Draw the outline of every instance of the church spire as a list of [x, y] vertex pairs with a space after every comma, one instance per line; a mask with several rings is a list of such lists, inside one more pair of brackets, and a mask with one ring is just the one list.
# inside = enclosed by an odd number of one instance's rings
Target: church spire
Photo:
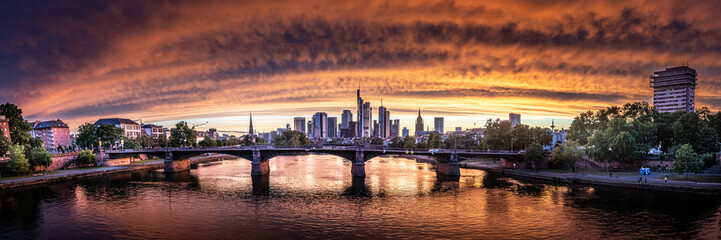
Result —
[[552, 119], [551, 131], [552, 130], [553, 131], [555, 127], [554, 119]]
[[252, 110], [250, 113], [250, 118], [249, 133], [252, 136], [254, 136], [254, 134], [252, 120]]

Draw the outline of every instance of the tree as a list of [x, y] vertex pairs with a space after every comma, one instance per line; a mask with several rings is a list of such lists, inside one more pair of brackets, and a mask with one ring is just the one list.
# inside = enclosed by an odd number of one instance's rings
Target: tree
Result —
[[592, 111], [588, 111], [581, 114], [575, 117], [569, 128], [567, 138], [579, 142], [579, 144], [584, 145], [588, 143], [588, 138], [592, 136], [594, 130], [596, 130], [598, 121], [596, 120]]
[[122, 139], [124, 135], [124, 130], [114, 125], [102, 124], [96, 127], [95, 135], [98, 141], [102, 141], [103, 147], [108, 148], [112, 147]]
[[31, 137], [29, 133], [31, 129], [30, 124], [23, 118], [22, 114], [22, 110], [15, 105], [10, 103], [0, 105], [0, 115], [4, 115], [8, 120], [9, 124], [9, 128], [11, 141], [15, 144], [21, 145], [25, 145], [29, 142]]
[[445, 148], [444, 143], [443, 145], [442, 137], [439, 133], [435, 132], [431, 132], [429, 135], [428, 142], [428, 146], [426, 146], [430, 149], [440, 149]]
[[179, 121], [181, 122], [176, 123], [175, 128], [171, 129], [171, 135], [169, 141], [170, 146], [176, 147], [185, 146], [192, 146], [196, 144], [197, 135], [197, 131], [196, 131], [188, 126], [187, 122], [183, 121]]
[[674, 162], [673, 163], [674, 171], [678, 173], [685, 173], [687, 178], [689, 172], [694, 172], [694, 173], [698, 172], [703, 165], [703, 163], [698, 154], [693, 151], [693, 147], [689, 144], [683, 144], [676, 153]]
[[719, 140], [716, 131], [708, 126], [708, 123], [702, 120], [696, 112], [688, 112], [679, 117], [672, 125], [673, 137], [674, 145], [678, 145], [689, 144], [693, 147], [695, 152], [702, 154], [706, 153], [719, 152]]
[[500, 119], [492, 120], [493, 119], [488, 119], [485, 126], [486, 129], [484, 133], [484, 145], [489, 148], [495, 150], [508, 150], [511, 148], [512, 134], [512, 127], [510, 121], [500, 121]]
[[[274, 146], [279, 147], [299, 147], [306, 146], [310, 144], [309, 140], [305, 134], [299, 131], [291, 130], [285, 130], [280, 136], [276, 137], [273, 141]], [[230, 138], [233, 139], [235, 138]], [[231, 144], [234, 145], [236, 144]]]
[[79, 147], [87, 148], [91, 148], [97, 144], [99, 140], [96, 134], [96, 127], [94, 124], [90, 123], [85, 123], [79, 127], [77, 136], [76, 143]]
[[582, 159], [584, 154], [583, 150], [578, 142], [571, 140], [567, 139], [565, 143], [557, 146], [551, 153], [551, 161], [555, 164], [567, 164], [571, 166], [573, 171], [575, 171], [575, 164]]
[[250, 146], [255, 144], [253, 136], [252, 136], [249, 134], [246, 135], [245, 134], [240, 142], [240, 144], [243, 146]]
[[133, 139], [127, 138], [128, 137], [123, 137], [123, 148], [126, 149], [136, 149], [139, 147], [139, 143]]
[[23, 146], [18, 144], [15, 144], [9, 147], [9, 154], [10, 160], [7, 167], [9, 171], [17, 173], [18, 175], [23, 172], [26, 173], [29, 171], [30, 165], [25, 155], [24, 151]]
[[389, 144], [389, 147], [402, 148], [404, 144], [403, 138], [397, 136], [392, 138]]
[[375, 145], [382, 145], [383, 143], [383, 139], [376, 137], [370, 139], [370, 144]]
[[29, 163], [32, 167], [39, 166], [43, 166], [47, 172], [47, 170], [48, 166], [52, 165], [52, 156], [45, 148], [41, 147], [37, 147], [30, 150], [30, 154], [27, 156], [29, 161]]
[[202, 147], [208, 148], [217, 147], [217, 142], [214, 140], [208, 137], [205, 137], [200, 143], [199, 141], [199, 146]]
[[416, 143], [415, 137], [409, 135], [404, 138], [403, 144], [403, 148], [414, 148], [415, 146], [415, 141]]
[[537, 171], [538, 166], [546, 157], [547, 153], [540, 144], [534, 143], [529, 145], [523, 155], [523, 159], [528, 162], [532, 162], [534, 165], [534, 169], [536, 169]]
[[147, 135], [143, 134], [141, 134], [141, 135], [137, 137], [136, 141], [139, 146], [143, 148], [151, 148], [155, 146], [156, 146], [155, 139]]
[[79, 151], [76, 159], [77, 163], [82, 164], [95, 164], [97, 160], [97, 159], [95, 155], [92, 150], [83, 150]]

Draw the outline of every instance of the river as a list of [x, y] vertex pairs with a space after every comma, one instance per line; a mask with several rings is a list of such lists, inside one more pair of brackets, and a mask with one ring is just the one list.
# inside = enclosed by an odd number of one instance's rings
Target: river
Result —
[[695, 238], [716, 239], [721, 235], [721, 199], [705, 196], [583, 187], [569, 187], [522, 181], [471, 169], [462, 169], [460, 180], [438, 181], [432, 165], [403, 158], [383, 157], [366, 162], [366, 178], [351, 178], [350, 162], [334, 156], [322, 155], [277, 157], [270, 160], [270, 177], [250, 177], [250, 161], [240, 159], [201, 164], [188, 173], [167, 176], [157, 170], [145, 170], [20, 189], [4, 190], [0, 193], [0, 239], [146, 239], [150, 238], [191, 239], [304, 239], [399, 238], [422, 239], [453, 238], [480, 239], [539, 239]]

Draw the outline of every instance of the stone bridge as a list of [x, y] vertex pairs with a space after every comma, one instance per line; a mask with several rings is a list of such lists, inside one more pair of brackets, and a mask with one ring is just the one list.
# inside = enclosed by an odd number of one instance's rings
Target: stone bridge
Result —
[[429, 156], [437, 160], [436, 174], [451, 176], [460, 176], [460, 162], [471, 157], [479, 157], [513, 159], [519, 160], [523, 153], [511, 152], [470, 151], [456, 150], [439, 150], [435, 151], [421, 150], [407, 150], [354, 147], [328, 149], [322, 148], [315, 149], [311, 148], [241, 148], [187, 149], [136, 150], [132, 151], [110, 151], [106, 152], [109, 158], [114, 159], [136, 154], [145, 154], [165, 159], [164, 172], [190, 171], [190, 158], [208, 153], [224, 154], [233, 156], [251, 161], [252, 165], [251, 175], [256, 176], [268, 174], [270, 170], [268, 160], [278, 156], [305, 154], [326, 154], [338, 156], [352, 162], [351, 174], [355, 177], [365, 177], [365, 162], [379, 156], [394, 155], [416, 155]]

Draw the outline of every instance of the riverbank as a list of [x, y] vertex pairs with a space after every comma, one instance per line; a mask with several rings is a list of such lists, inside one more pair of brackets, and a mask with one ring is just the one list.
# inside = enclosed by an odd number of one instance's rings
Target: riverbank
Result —
[[[721, 195], [721, 183], [710, 183], [673, 180], [664, 181], [663, 176], [667, 174], [659, 173], [655, 173], [651, 175], [645, 176], [629, 173], [630, 174], [618, 173], [614, 176], [606, 176], [607, 173], [589, 172], [569, 172], [563, 173], [550, 170], [542, 170], [538, 171], [522, 169], [505, 169], [500, 164], [491, 162], [461, 162], [461, 168], [476, 169], [485, 171], [515, 178], [546, 182], [556, 184], [579, 185], [594, 187], [599, 187], [620, 188], [672, 192]], [[403, 156], [420, 162], [435, 163], [435, 160], [426, 156]], [[641, 177], [641, 182], [637, 181]]]
[[[15, 177], [4, 179], [0, 179], [0, 190], [14, 188], [66, 181], [71, 180], [99, 176], [104, 175], [142, 170], [159, 169], [164, 167], [163, 159], [151, 159], [120, 166], [106, 166], [53, 171], [52, 174], [44, 175], [21, 177]], [[234, 157], [224, 156], [212, 156], [195, 157], [190, 159], [191, 165], [195, 164], [225, 160], [234, 159]]]

